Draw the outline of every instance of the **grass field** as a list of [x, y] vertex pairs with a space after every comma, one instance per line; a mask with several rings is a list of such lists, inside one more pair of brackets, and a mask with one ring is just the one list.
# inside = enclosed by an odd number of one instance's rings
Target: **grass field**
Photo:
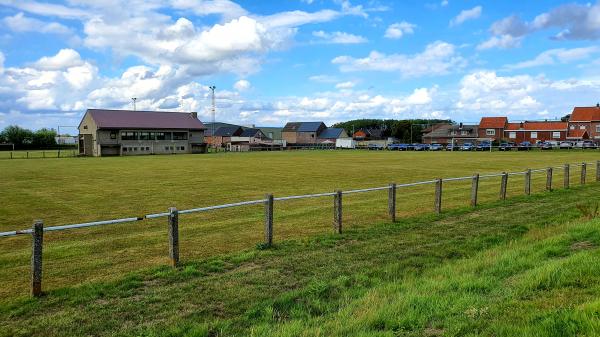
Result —
[[351, 228], [342, 235], [322, 234], [303, 239], [287, 240], [268, 250], [248, 249], [185, 263], [178, 271], [165, 266], [129, 273], [109, 282], [96, 282], [52, 291], [41, 299], [15, 299], [0, 305], [0, 336], [269, 336], [563, 336], [598, 336], [600, 332], [600, 220], [582, 218], [578, 205], [593, 206], [600, 191], [600, 184], [590, 185], [489, 203], [474, 210], [464, 206], [437, 216], [431, 214], [402, 219], [396, 223], [375, 221], [367, 228]]
[[[599, 152], [469, 153], [416, 153], [349, 151], [308, 151], [304, 152], [256, 153], [230, 153], [209, 155], [195, 155], [29, 160], [0, 160], [0, 185], [0, 231], [29, 228], [34, 219], [43, 219], [46, 226], [133, 216], [164, 211], [172, 205], [181, 209], [262, 198], [266, 192], [280, 196], [380, 186], [393, 182], [402, 183], [442, 177], [451, 177], [535, 168], [600, 159]], [[135, 223], [50, 233], [45, 235], [44, 258], [44, 289], [49, 290], [90, 282], [114, 280], [131, 271], [167, 264], [166, 219], [158, 219]], [[263, 207], [259, 205], [180, 217], [181, 261], [192, 261], [252, 248], [262, 240]], [[275, 203], [275, 242], [331, 232], [332, 200], [327, 198]], [[30, 237], [23, 236], [0, 240], [0, 303], [27, 295], [29, 280]], [[353, 230], [365, 229], [386, 220], [387, 191], [344, 196], [344, 214], [345, 228]], [[433, 205], [433, 185], [398, 190], [398, 215], [406, 217], [431, 212]], [[470, 181], [444, 184], [444, 209], [462, 207], [469, 203]], [[480, 201], [485, 204], [498, 199], [499, 179], [483, 179], [480, 184]], [[522, 195], [523, 191], [523, 177], [510, 176], [508, 196]], [[534, 174], [533, 192], [543, 191], [545, 181], [544, 174]], [[571, 180], [573, 185], [578, 185], [579, 171], [573, 167]], [[562, 186], [562, 172], [555, 172], [555, 186]], [[588, 169], [588, 181], [595, 175], [594, 166]]]
[[60, 153], [60, 158], [69, 157], [76, 157], [78, 154], [78, 149], [69, 148], [68, 149], [56, 150], [32, 150], [4, 151], [0, 151], [0, 159], [35, 159], [54, 158], [58, 158]]

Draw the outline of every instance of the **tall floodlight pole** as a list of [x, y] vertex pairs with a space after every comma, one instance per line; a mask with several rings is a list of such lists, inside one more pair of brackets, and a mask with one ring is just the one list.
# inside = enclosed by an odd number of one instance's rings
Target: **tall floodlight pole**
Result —
[[138, 98], [135, 97], [131, 98], [133, 103], [133, 110], [136, 111], [136, 103], [137, 99]]
[[213, 85], [208, 88], [211, 90], [211, 115], [212, 119], [211, 128], [211, 137], [213, 145], [213, 146], [216, 150], [215, 133], [216, 113], [215, 92], [216, 86]]

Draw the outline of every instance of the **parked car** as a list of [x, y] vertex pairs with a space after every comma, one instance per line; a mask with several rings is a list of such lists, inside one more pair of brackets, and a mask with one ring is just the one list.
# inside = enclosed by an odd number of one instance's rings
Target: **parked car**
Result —
[[372, 144], [368, 144], [368, 149], [371, 150], [383, 150], [384, 148], [385, 147], [381, 144], [371, 143]]
[[571, 149], [573, 148], [573, 144], [570, 142], [564, 141], [560, 143], [559, 146], [560, 149]]
[[461, 151], [472, 151], [474, 148], [473, 144], [471, 143], [464, 143], [460, 148]]
[[430, 151], [439, 151], [443, 150], [443, 146], [440, 144], [432, 144], [429, 148]]
[[401, 144], [397, 144], [393, 143], [387, 145], [387, 149], [391, 151], [398, 150], [399, 150], [399, 148]]
[[491, 142], [487, 141], [483, 141], [476, 145], [475, 151], [490, 151], [492, 145]]
[[427, 144], [414, 144], [414, 150], [417, 151], [425, 151], [429, 149], [429, 145]]
[[532, 143], [528, 141], [524, 141], [519, 144], [517, 150], [520, 151], [528, 151], [532, 149]]
[[597, 147], [597, 146], [593, 141], [589, 140], [584, 140], [582, 143], [582, 148], [585, 149], [596, 149]]
[[447, 144], [446, 149], [446, 151], [450, 151], [457, 150], [458, 148], [457, 146], [450, 143], [451, 144]]
[[538, 147], [542, 150], [552, 150], [553, 148], [553, 147], [552, 143], [548, 142], [540, 142], [538, 145]]
[[399, 145], [398, 148], [399, 151], [408, 151], [409, 149], [409, 144], [403, 143], [401, 144], [397, 144]]
[[499, 146], [499, 151], [510, 151], [517, 146], [515, 142], [501, 142]]

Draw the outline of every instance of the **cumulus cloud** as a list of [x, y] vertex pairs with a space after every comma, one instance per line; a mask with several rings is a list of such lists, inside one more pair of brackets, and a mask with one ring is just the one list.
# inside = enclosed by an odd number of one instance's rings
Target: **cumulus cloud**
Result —
[[251, 83], [248, 81], [243, 79], [238, 81], [234, 84], [234, 88], [239, 91], [245, 91], [251, 88]]
[[416, 28], [416, 25], [409, 23], [405, 21], [401, 21], [403, 22], [395, 23], [391, 24], [386, 30], [384, 37], [392, 39], [398, 39], [408, 34], [413, 34], [414, 32], [414, 28]]
[[341, 82], [336, 84], [336, 89], [351, 89], [357, 84], [353, 81], [347, 81], [345, 82]]
[[592, 56], [600, 52], [600, 47], [594, 46], [589, 47], [575, 48], [569, 49], [561, 48], [548, 50], [541, 53], [533, 59], [506, 66], [509, 69], [521, 69], [561, 63], [568, 63], [590, 58]]
[[361, 36], [339, 31], [329, 33], [322, 31], [314, 31], [312, 35], [315, 37], [320, 38], [320, 42], [335, 44], [357, 44], [369, 42], [366, 38]]
[[455, 26], [460, 25], [465, 22], [469, 20], [473, 20], [478, 18], [481, 16], [482, 12], [482, 8], [481, 6], [477, 6], [471, 9], [463, 10], [455, 17], [450, 21], [450, 26]]
[[2, 19], [3, 23], [11, 30], [15, 32], [34, 32], [54, 34], [61, 34], [65, 35], [69, 34], [73, 34], [72, 30], [64, 25], [59, 23], [53, 22], [46, 22], [36, 19], [25, 16], [21, 11], [13, 16], [8, 16]]
[[333, 59], [331, 63], [339, 65], [341, 71], [345, 72], [362, 71], [373, 71], [398, 72], [404, 77], [416, 77], [441, 75], [449, 73], [455, 69], [464, 67], [467, 61], [457, 53], [455, 45], [441, 41], [437, 41], [426, 46], [424, 51], [415, 55], [395, 54], [386, 55], [373, 50], [366, 58], [356, 58], [348, 56], [339, 56]]

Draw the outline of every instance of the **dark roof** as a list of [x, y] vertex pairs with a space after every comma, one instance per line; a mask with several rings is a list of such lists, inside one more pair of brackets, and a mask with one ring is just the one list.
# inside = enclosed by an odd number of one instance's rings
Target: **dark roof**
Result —
[[231, 124], [227, 123], [220, 122], [217, 122], [213, 123], [204, 123], [204, 124], [206, 128], [205, 133], [204, 135], [208, 137], [208, 136], [212, 136], [212, 134], [213, 126], [215, 131], [222, 127], [238, 127], [238, 125]]
[[98, 128], [107, 128], [112, 129], [116, 128], [141, 129], [184, 129], [205, 130], [205, 125], [190, 113], [173, 112], [151, 111], [116, 110], [94, 109], [87, 109], [86, 114], [90, 114], [92, 118], [95, 122]]
[[284, 126], [283, 131], [286, 132], [318, 132], [318, 130], [322, 127], [326, 127], [324, 123], [322, 122], [289, 122]]
[[452, 127], [452, 125], [448, 124], [442, 124], [433, 129], [432, 131], [423, 135], [423, 137], [447, 137], [449, 134]]
[[[282, 139], [282, 128], [280, 127], [256, 127], [259, 128], [268, 138], [277, 139]], [[268, 135], [271, 134], [271, 136]]]
[[217, 136], [229, 137], [234, 136], [239, 136], [243, 131], [242, 127], [238, 126], [224, 126], [226, 127], [221, 127], [216, 130], [214, 135]]
[[257, 134], [262, 138], [268, 138], [262, 131], [261, 129], [257, 128], [246, 128], [240, 135], [240, 137], [256, 137], [257, 135]]
[[324, 139], [335, 139], [339, 138], [344, 131], [344, 129], [342, 128], [327, 128], [317, 137]]

